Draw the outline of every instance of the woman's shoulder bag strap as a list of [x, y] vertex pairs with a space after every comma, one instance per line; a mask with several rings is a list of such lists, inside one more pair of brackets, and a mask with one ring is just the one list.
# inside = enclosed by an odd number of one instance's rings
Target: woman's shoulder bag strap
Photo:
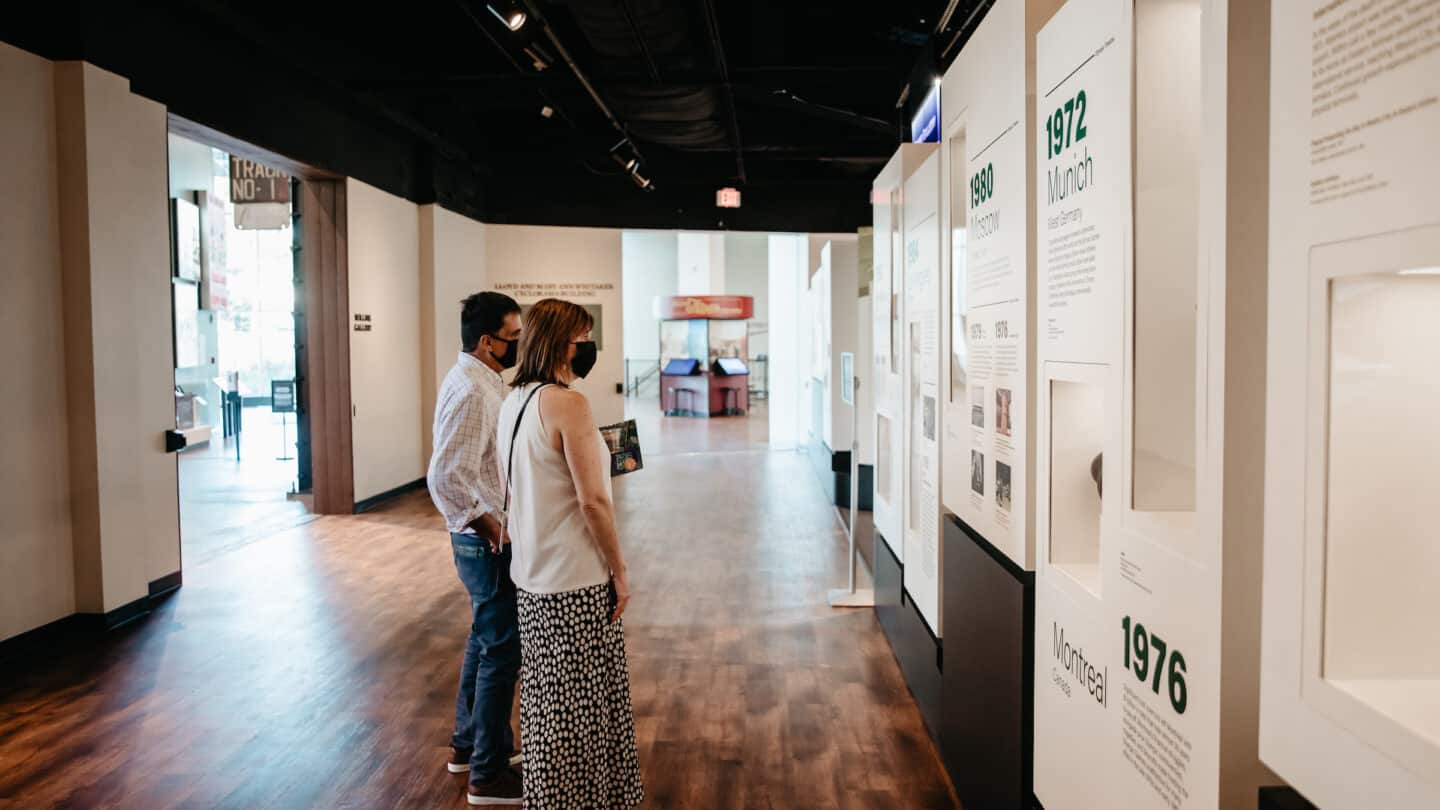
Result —
[[534, 388], [524, 401], [518, 415], [513, 429], [506, 471], [506, 487], [504, 501], [504, 512], [506, 516], [506, 524], [508, 520], [511, 484], [513, 477], [513, 464], [515, 449], [515, 445], [525, 412], [531, 402], [542, 388], [549, 386], [547, 382]]

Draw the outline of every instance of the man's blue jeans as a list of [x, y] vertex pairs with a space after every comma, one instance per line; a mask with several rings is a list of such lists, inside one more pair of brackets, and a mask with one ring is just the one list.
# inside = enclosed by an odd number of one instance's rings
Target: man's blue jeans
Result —
[[457, 572], [469, 595], [472, 609], [472, 624], [464, 655], [456, 704], [456, 718], [452, 746], [458, 749], [472, 748], [470, 780], [476, 782], [490, 781], [507, 767], [514, 743], [510, 722], [515, 689], [520, 669], [521, 655], [515, 587], [509, 572], [512, 553], [507, 545], [499, 555], [491, 552], [486, 542], [475, 535], [452, 533], [452, 547]]

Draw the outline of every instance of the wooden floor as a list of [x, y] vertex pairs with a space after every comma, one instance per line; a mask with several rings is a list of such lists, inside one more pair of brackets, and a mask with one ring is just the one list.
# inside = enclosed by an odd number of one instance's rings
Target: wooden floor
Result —
[[[117, 632], [99, 647], [0, 673], [0, 807], [463, 808], [463, 778], [445, 773], [456, 675], [469, 615], [440, 522], [423, 493], [366, 515], [322, 518], [187, 567], [183, 591], [144, 621]], [[803, 454], [765, 450], [763, 418], [644, 421], [645, 470], [616, 482], [623, 541], [635, 593], [626, 627], [648, 808], [949, 808], [955, 805], [915, 706], [870, 610], [836, 611], [824, 607], [825, 589], [844, 582], [843, 535]]]

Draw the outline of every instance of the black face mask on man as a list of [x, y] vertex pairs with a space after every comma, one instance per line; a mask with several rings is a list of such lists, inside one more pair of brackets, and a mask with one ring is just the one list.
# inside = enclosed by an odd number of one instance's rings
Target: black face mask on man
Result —
[[506, 344], [506, 349], [502, 354], [496, 355], [492, 352], [492, 356], [502, 369], [509, 369], [514, 367], [518, 361], [518, 338], [510, 340], [506, 340], [493, 336], [489, 336], [492, 342], [500, 342]]
[[575, 354], [571, 361], [571, 369], [578, 378], [585, 378], [596, 364], [598, 353], [597, 344], [593, 341], [576, 341], [575, 346]]

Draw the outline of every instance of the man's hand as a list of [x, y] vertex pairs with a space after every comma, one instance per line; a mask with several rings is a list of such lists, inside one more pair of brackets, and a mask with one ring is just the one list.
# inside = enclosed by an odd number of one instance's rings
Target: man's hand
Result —
[[475, 520], [469, 525], [485, 543], [486, 541], [493, 553], [500, 554], [504, 544], [510, 541], [498, 519], [492, 513], [486, 513]]

